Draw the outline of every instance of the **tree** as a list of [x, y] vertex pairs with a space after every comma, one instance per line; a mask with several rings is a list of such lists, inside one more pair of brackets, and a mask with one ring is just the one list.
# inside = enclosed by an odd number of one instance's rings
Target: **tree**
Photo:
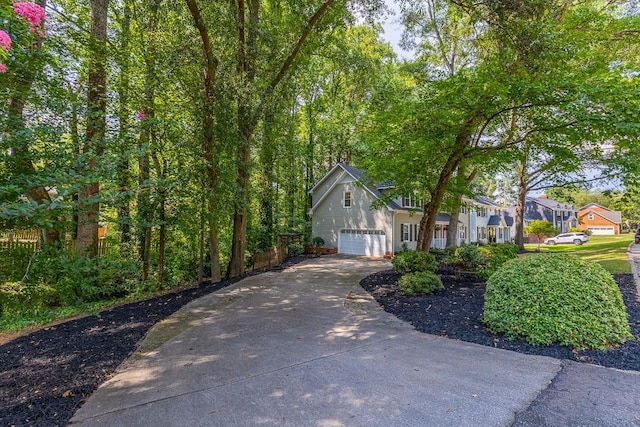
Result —
[[[450, 7], [468, 15], [470, 25], [478, 36], [472, 50], [470, 67], [452, 76], [433, 78], [419, 70], [410, 81], [413, 86], [391, 95], [393, 102], [384, 102], [376, 113], [379, 124], [373, 127], [381, 136], [372, 138], [373, 155], [378, 165], [374, 179], [381, 181], [392, 179], [400, 184], [399, 191], [422, 192], [426, 197], [418, 244], [420, 250], [429, 249], [437, 215], [457, 169], [463, 161], [485, 164], [501, 157], [504, 162], [517, 157], [518, 147], [525, 145], [544, 151], [542, 145], [558, 137], [573, 144], [574, 149], [579, 141], [597, 142], [610, 135], [614, 116], [605, 107], [625, 90], [624, 77], [610, 67], [619, 51], [618, 39], [624, 26], [635, 28], [635, 23], [617, 19], [615, 7], [600, 8], [598, 1], [572, 5], [556, 2], [536, 3], [523, 7], [507, 2], [482, 3], [456, 2]], [[603, 22], [612, 22], [616, 30], [605, 34], [594, 29], [601, 28]], [[393, 123], [393, 131], [386, 129]], [[388, 90], [382, 97], [390, 96]]]
[[77, 250], [80, 255], [91, 258], [97, 256], [98, 246], [98, 225], [100, 213], [100, 186], [96, 173], [97, 164], [104, 151], [104, 140], [106, 133], [106, 88], [107, 82], [106, 67], [107, 57], [106, 52], [108, 6], [109, 0], [91, 0], [91, 37], [90, 41], [91, 51], [88, 82], [87, 109], [88, 114], [84, 148], [85, 162], [84, 171], [86, 183], [80, 189], [78, 201], [78, 225]]
[[537, 250], [539, 251], [541, 242], [544, 237], [557, 234], [557, 230], [553, 226], [553, 224], [547, 221], [543, 220], [532, 220], [526, 228], [527, 233], [537, 236], [538, 246]]

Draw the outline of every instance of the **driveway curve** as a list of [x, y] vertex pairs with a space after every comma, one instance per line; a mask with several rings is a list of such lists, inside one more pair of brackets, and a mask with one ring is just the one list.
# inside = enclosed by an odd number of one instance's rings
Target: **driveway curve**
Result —
[[252, 426], [256, 425], [329, 426], [404, 426], [431, 425], [447, 426], [510, 425], [518, 412], [525, 410], [561, 369], [561, 361], [545, 357], [525, 355], [418, 333], [409, 325], [384, 312], [357, 283], [368, 274], [390, 268], [389, 261], [347, 256], [328, 256], [309, 260], [280, 272], [269, 272], [247, 278], [222, 290], [194, 301], [151, 330], [135, 355], [92, 395], [71, 421], [73, 425], [86, 426]]

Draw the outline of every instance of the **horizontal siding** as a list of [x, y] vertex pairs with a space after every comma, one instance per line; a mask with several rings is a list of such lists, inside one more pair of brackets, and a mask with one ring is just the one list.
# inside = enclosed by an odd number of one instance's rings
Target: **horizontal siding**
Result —
[[[325, 240], [325, 247], [338, 248], [338, 235], [341, 229], [357, 229], [380, 230], [384, 231], [386, 236], [386, 251], [391, 251], [392, 237], [391, 222], [392, 224], [391, 213], [385, 208], [371, 210], [371, 204], [375, 198], [370, 192], [353, 182], [337, 184], [322, 202], [314, 208], [312, 219], [312, 231], [313, 237], [318, 236]], [[352, 206], [348, 208], [343, 208], [343, 191], [351, 191]]]

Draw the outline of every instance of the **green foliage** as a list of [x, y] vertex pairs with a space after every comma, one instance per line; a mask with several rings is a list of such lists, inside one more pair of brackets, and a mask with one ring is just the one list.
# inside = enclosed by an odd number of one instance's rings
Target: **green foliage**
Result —
[[300, 255], [304, 252], [304, 248], [302, 245], [294, 243], [292, 243], [287, 246], [288, 251], [288, 256], [296, 256]]
[[325, 242], [323, 238], [318, 236], [314, 237], [313, 237], [312, 241], [311, 241], [314, 247], [319, 248], [323, 246], [324, 246]]
[[398, 285], [402, 290], [405, 295], [411, 296], [415, 294], [429, 294], [444, 289], [442, 282], [439, 276], [432, 272], [428, 271], [420, 271], [403, 275], [398, 281]]
[[448, 259], [448, 263], [460, 264], [464, 269], [476, 270], [486, 263], [486, 259], [485, 256], [477, 244], [473, 243], [468, 244], [464, 243], [460, 246], [455, 248], [454, 252]]
[[550, 221], [543, 220], [532, 220], [526, 228], [526, 233], [533, 234], [539, 237], [545, 235], [549, 236], [557, 234], [557, 230]]
[[500, 267], [509, 260], [518, 257], [518, 245], [511, 243], [500, 243], [498, 244], [492, 244], [484, 246], [481, 246], [477, 249], [483, 254], [485, 261], [484, 265], [479, 269], [478, 274], [483, 278], [487, 279]]
[[433, 254], [420, 251], [412, 251], [403, 251], [399, 252], [393, 257], [392, 262], [393, 270], [405, 274], [419, 272], [435, 272], [438, 266], [435, 256]]
[[555, 342], [575, 348], [585, 348], [606, 349], [620, 344], [632, 337], [627, 320], [628, 316], [620, 291], [609, 273], [597, 264], [586, 262], [572, 255], [537, 254], [511, 260], [491, 276], [487, 283], [484, 310], [484, 321], [492, 331], [504, 334], [508, 339], [522, 338], [535, 345], [547, 345]]

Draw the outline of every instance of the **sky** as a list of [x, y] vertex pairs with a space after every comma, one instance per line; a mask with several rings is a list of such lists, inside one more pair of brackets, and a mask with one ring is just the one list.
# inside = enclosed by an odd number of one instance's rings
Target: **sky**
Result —
[[403, 29], [402, 25], [400, 22], [399, 9], [396, 3], [392, 0], [386, 0], [387, 6], [391, 9], [393, 14], [386, 17], [386, 18], [382, 23], [384, 33], [382, 37], [389, 42], [400, 58], [404, 59], [408, 59], [414, 56], [412, 52], [403, 50], [399, 45]]

